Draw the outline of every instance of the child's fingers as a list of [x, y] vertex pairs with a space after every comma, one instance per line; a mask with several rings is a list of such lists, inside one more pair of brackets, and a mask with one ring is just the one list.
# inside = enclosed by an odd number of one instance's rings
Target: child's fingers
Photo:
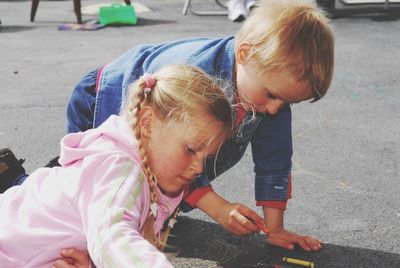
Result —
[[309, 249], [308, 251], [312, 251], [311, 250], [316, 251], [320, 250], [322, 247], [321, 242], [318, 240], [313, 238], [313, 237], [306, 236], [301, 239], [301, 241], [303, 241], [305, 245], [306, 246], [304, 247], [303, 246], [299, 243], [306, 251], [308, 249], [304, 248], [306, 247]]
[[310, 251], [311, 249], [311, 248], [307, 242], [306, 240], [302, 239], [301, 238], [298, 242], [298, 243], [302, 249], [306, 251]]
[[234, 227], [234, 232], [235, 234], [240, 236], [247, 235], [252, 233], [253, 232], [249, 230], [240, 223], [236, 223], [235, 225], [234, 223], [233, 229]]
[[237, 214], [236, 212], [231, 214], [230, 227], [230, 231], [236, 235], [246, 235], [251, 233], [251, 232], [246, 226], [246, 221], [248, 221], [246, 218], [238, 213]]
[[70, 263], [65, 259], [60, 259], [58, 260], [54, 263], [53, 262], [52, 268], [74, 268], [73, 262], [72, 264]]
[[81, 264], [88, 263], [88, 255], [86, 251], [82, 251], [72, 248], [68, 249], [65, 249], [60, 251], [60, 255], [65, 258], [69, 258], [73, 259], [74, 262]]
[[248, 216], [240, 212], [243, 212], [238, 210], [233, 212], [232, 211], [231, 217], [232, 215], [232, 223], [239, 234], [240, 235], [247, 235], [259, 231], [258, 227], [254, 224], [252, 220], [248, 218]]
[[246, 217], [254, 222], [257, 222], [264, 223], [264, 219], [260, 216], [254, 211], [246, 206], [239, 206], [238, 209], [239, 212]]
[[271, 234], [268, 240], [268, 244], [269, 243], [273, 245], [277, 246], [291, 250], [295, 247], [294, 246], [293, 243], [287, 240], [282, 238], [278, 235]]
[[299, 237], [296, 242], [298, 243], [303, 250], [308, 251], [317, 251], [321, 249], [322, 247], [320, 241], [312, 237], [306, 236], [299, 236]]
[[260, 231], [258, 226], [264, 225], [264, 219], [262, 218], [255, 212], [249, 208], [245, 206], [238, 206], [237, 210], [240, 216], [238, 219], [241, 225], [247, 229], [247, 234], [251, 233], [258, 232]]

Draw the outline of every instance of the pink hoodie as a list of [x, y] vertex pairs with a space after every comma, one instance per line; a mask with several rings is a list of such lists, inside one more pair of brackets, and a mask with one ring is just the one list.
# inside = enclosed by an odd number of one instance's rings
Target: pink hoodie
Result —
[[[53, 262], [60, 257], [59, 250], [72, 247], [83, 250], [87, 248], [94, 264], [99, 267], [172, 267], [165, 256], [142, 237], [142, 228], [148, 214], [150, 204], [148, 183], [141, 170], [136, 138], [125, 117], [112, 116], [98, 128], [81, 133], [68, 134], [61, 140], [61, 154], [59, 162], [63, 167], [41, 168], [32, 173], [22, 185], [13, 187], [0, 196], [0, 268], [33, 267], [50, 267]], [[158, 191], [158, 212], [155, 228], [155, 233], [159, 232], [164, 222], [180, 202], [183, 197], [169, 198]]]

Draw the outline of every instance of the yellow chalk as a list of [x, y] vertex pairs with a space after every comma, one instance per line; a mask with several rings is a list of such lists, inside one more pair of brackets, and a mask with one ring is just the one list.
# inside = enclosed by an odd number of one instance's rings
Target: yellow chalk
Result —
[[283, 257], [283, 261], [289, 263], [300, 265], [307, 267], [314, 268], [314, 263], [312, 262], [296, 259], [293, 258]]

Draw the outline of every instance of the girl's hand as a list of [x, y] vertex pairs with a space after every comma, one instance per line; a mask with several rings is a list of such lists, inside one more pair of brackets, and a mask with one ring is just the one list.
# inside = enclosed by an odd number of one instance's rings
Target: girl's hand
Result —
[[62, 250], [59, 252], [62, 258], [59, 259], [53, 264], [52, 268], [89, 268], [90, 266], [90, 261], [89, 256], [87, 251], [82, 251], [72, 248], [70, 249], [66, 249]]
[[209, 191], [200, 198], [195, 205], [200, 209], [222, 225], [226, 229], [231, 232], [237, 235], [245, 235], [261, 231], [257, 227], [253, 222], [263, 222], [264, 220], [255, 212], [246, 206], [241, 204], [235, 204], [231, 203], [223, 198], [213, 191]]
[[303, 250], [308, 251], [317, 251], [322, 248], [321, 241], [313, 237], [300, 235], [286, 230], [282, 227], [279, 227], [271, 230], [271, 235], [269, 236], [268, 243], [277, 246], [285, 248], [290, 250], [294, 248], [294, 244], [298, 244]]
[[257, 213], [246, 206], [241, 204], [236, 204], [227, 202], [222, 206], [219, 207], [219, 212], [216, 219], [223, 227], [234, 234], [239, 235], [246, 235], [259, 232], [260, 231], [254, 222], [263, 222], [263, 218], [260, 217]]

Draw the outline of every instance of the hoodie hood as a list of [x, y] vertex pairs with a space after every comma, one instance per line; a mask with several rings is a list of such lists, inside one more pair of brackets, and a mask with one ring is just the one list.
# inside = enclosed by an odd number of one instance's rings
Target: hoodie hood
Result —
[[61, 141], [61, 149], [59, 163], [63, 166], [68, 166], [79, 160], [92, 156], [98, 157], [104, 154], [105, 157], [113, 152], [124, 153], [138, 163], [142, 162], [138, 156], [138, 143], [135, 137], [135, 135], [127, 120], [126, 116], [119, 116], [113, 115], [101, 125], [97, 128], [82, 132], [67, 134]]

